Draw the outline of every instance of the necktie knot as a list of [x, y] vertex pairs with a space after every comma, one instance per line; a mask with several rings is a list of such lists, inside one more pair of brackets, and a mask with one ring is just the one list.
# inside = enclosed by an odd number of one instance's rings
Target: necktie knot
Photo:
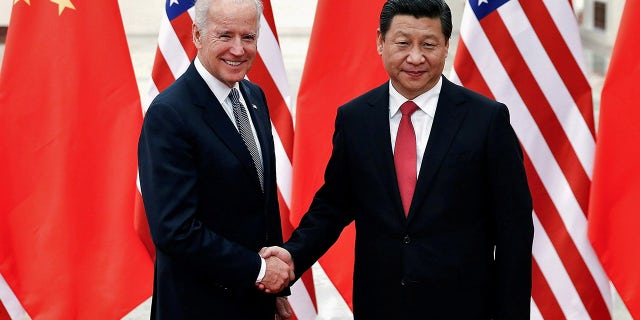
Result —
[[410, 100], [405, 102], [400, 106], [400, 110], [403, 116], [411, 116], [418, 108], [417, 104]]

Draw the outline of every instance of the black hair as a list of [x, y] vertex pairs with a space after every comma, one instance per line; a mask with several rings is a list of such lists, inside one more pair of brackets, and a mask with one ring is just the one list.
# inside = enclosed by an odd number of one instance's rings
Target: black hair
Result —
[[411, 15], [417, 18], [421, 18], [425, 17], [430, 18], [440, 18], [442, 29], [446, 40], [449, 40], [452, 32], [452, 23], [451, 10], [444, 0], [388, 0], [383, 6], [380, 15], [380, 31], [383, 37], [383, 39], [390, 27], [392, 19], [397, 15]]

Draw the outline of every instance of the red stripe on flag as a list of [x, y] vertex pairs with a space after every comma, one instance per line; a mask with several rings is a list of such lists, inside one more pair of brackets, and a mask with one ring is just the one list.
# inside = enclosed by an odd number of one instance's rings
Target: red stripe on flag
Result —
[[2, 302], [1, 300], [0, 303], [0, 320], [11, 320], [11, 319], [7, 311]]
[[610, 315], [605, 302], [593, 277], [579, 252], [564, 223], [556, 206], [553, 202], [543, 184], [528, 155], [525, 152], [525, 167], [536, 214], [560, 258], [564, 268], [569, 276], [584, 305], [588, 307], [586, 309], [592, 319], [610, 319]]
[[533, 28], [550, 58], [554, 66], [574, 100], [590, 130], [593, 137], [595, 140], [593, 109], [591, 90], [590, 86], [580, 67], [577, 62], [573, 57], [571, 51], [554, 23], [550, 23], [553, 19], [542, 1], [521, 1], [520, 4]]
[[268, 105], [270, 117], [284, 147], [290, 162], [293, 157], [293, 119], [286, 103], [273, 79], [269, 73], [260, 55], [257, 55], [252, 68], [248, 74], [248, 78], [252, 81], [258, 83], [265, 93]]
[[540, 312], [544, 319], [565, 320], [566, 318], [552, 291], [535, 258], [532, 261], [532, 296]]
[[175, 81], [175, 79], [168, 64], [159, 48], [157, 48], [155, 57], [154, 64], [151, 75], [152, 80], [156, 87], [158, 92], [162, 92], [166, 88]]
[[302, 280], [307, 290], [311, 300], [314, 307], [316, 311], [318, 309], [317, 304], [317, 300], [315, 292], [315, 288], [312, 269], [306, 272], [301, 276], [300, 280]]
[[588, 209], [588, 203], [590, 180], [583, 168], [570, 142], [552, 108], [517, 47], [500, 16], [497, 11], [483, 18], [480, 23], [485, 30], [492, 30], [486, 34], [500, 60], [508, 66], [506, 70], [514, 86], [518, 92], [543, 135], [556, 160], [568, 182], [571, 189], [585, 216]]
[[478, 67], [469, 52], [463, 40], [460, 37], [458, 44], [454, 66], [456, 72], [462, 84], [470, 88], [474, 88], [474, 91], [493, 99], [496, 99], [482, 76]]

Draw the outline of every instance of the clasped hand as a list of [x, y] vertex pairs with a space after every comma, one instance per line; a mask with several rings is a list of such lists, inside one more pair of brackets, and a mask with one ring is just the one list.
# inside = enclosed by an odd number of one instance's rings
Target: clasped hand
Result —
[[266, 263], [266, 272], [261, 282], [257, 283], [258, 288], [268, 293], [278, 293], [287, 287], [291, 281], [295, 279], [293, 259], [287, 250], [276, 246], [262, 248], [259, 253], [261, 257], [265, 259]]

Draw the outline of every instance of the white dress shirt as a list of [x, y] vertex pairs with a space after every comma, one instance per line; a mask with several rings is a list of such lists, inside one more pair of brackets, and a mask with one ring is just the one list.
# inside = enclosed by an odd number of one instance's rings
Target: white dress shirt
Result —
[[[417, 169], [416, 173], [419, 175], [424, 154], [431, 130], [442, 85], [442, 77], [441, 77], [433, 88], [412, 100], [413, 102], [417, 104], [418, 108], [411, 116], [411, 121], [413, 125], [416, 136], [416, 151]], [[402, 115], [399, 109], [402, 104], [408, 100], [397, 91], [390, 81], [389, 90], [389, 112], [390, 130], [392, 150], [395, 152], [395, 144], [399, 125]]]
[[[194, 61], [194, 65], [197, 71], [218, 100], [226, 113], [237, 130], [237, 126], [233, 112], [233, 106], [229, 96], [232, 89], [220, 81], [208, 72], [202, 64], [197, 56]], [[252, 133], [257, 146], [261, 162], [262, 160], [262, 155], [259, 140], [249, 112], [247, 109], [247, 105], [240, 90], [238, 83], [235, 83], [234, 88], [238, 90], [240, 102], [247, 113], [252, 130]], [[256, 282], [261, 282], [266, 272], [266, 261], [261, 256], [261, 266]]]

